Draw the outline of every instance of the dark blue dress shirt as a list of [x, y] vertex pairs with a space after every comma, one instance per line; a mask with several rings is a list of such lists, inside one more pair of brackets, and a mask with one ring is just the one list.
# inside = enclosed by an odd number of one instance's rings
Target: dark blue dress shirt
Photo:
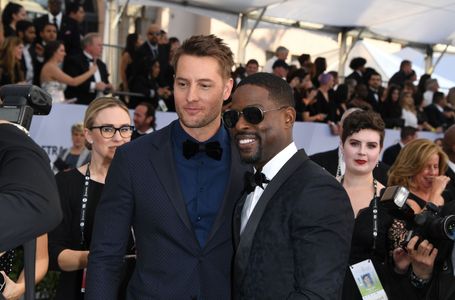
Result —
[[226, 129], [220, 124], [220, 128], [216, 134], [204, 143], [218, 141], [223, 151], [221, 159], [218, 161], [208, 156], [203, 152], [199, 153], [187, 160], [183, 155], [183, 142], [188, 139], [194, 142], [198, 142], [184, 131], [179, 122], [179, 121], [173, 123], [172, 131], [173, 153], [175, 160], [179, 183], [193, 229], [202, 249], [206, 242], [223, 201], [228, 181], [230, 170], [231, 153], [230, 148], [230, 138]]

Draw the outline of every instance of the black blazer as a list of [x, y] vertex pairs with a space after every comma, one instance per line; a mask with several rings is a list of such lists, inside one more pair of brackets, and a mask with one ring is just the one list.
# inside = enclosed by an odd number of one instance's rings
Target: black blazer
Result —
[[[81, 41], [80, 36], [79, 27], [76, 21], [70, 18], [63, 14], [61, 24], [58, 30], [57, 35], [57, 39], [63, 41], [65, 46], [65, 50], [68, 55], [73, 55], [81, 53]], [[41, 42], [41, 37], [40, 39], [39, 33], [46, 23], [53, 23], [53, 21], [49, 20], [49, 16], [47, 14], [42, 16], [35, 19], [34, 23], [37, 33], [37, 42]]]
[[246, 196], [245, 194], [236, 206], [234, 217], [234, 238], [237, 247], [234, 262], [234, 299], [339, 299], [348, 262], [354, 218], [349, 199], [343, 187], [331, 176], [307, 157], [304, 150], [300, 150], [285, 164], [267, 186], [245, 227], [243, 233], [239, 237], [241, 214]]
[[383, 162], [389, 166], [392, 166], [396, 159], [402, 147], [401, 146], [399, 143], [397, 143], [385, 149], [382, 158], [382, 162]]
[[[310, 156], [311, 161], [312, 160], [325, 169], [334, 176], [336, 176], [338, 165], [338, 147], [336, 149], [324, 152], [317, 153]], [[387, 173], [389, 168], [386, 164], [380, 161], [378, 166], [373, 170], [373, 176], [381, 183], [386, 186], [387, 185], [388, 175]]]
[[437, 108], [435, 104], [432, 104], [424, 108], [426, 114], [428, 119], [428, 123], [432, 126], [436, 128], [439, 127], [443, 127], [444, 129], [450, 126], [453, 122], [454, 121], [447, 118], [446, 118], [444, 114]]
[[[92, 92], [91, 93], [90, 88], [91, 82], [95, 82], [95, 77], [93, 76], [87, 80], [80, 85], [75, 87], [68, 86], [65, 91], [65, 95], [66, 99], [77, 98], [77, 104], [88, 104], [96, 98], [96, 91]], [[84, 54], [80, 54], [75, 56], [69, 56], [65, 59], [63, 67], [63, 71], [70, 76], [75, 77], [84, 73], [89, 70], [89, 60]], [[109, 83], [109, 74], [107, 69], [106, 64], [99, 59], [97, 59], [96, 62], [101, 76], [101, 80], [105, 83]]]
[[128, 229], [132, 224], [136, 238], [137, 258], [136, 267], [128, 286], [127, 299], [191, 299], [199, 294], [200, 299], [230, 299], [231, 279], [231, 268], [233, 251], [232, 236], [232, 217], [235, 201], [240, 197], [243, 186], [243, 175], [246, 170], [246, 165], [241, 165], [238, 152], [232, 144], [231, 151], [232, 158], [229, 179], [224, 199], [205, 246], [201, 249], [189, 217], [178, 181], [172, 147], [171, 128], [176, 120], [171, 125], [135, 140], [117, 149], [116, 153], [109, 170], [101, 200], [97, 208], [88, 269], [86, 300], [95, 299], [115, 299], [122, 257], [128, 240]]
[[59, 197], [53, 173], [50, 168], [48, 156], [39, 145], [13, 125], [1, 124], [0, 128], [0, 209], [3, 218], [0, 224], [0, 252], [14, 248], [55, 228], [62, 219]]

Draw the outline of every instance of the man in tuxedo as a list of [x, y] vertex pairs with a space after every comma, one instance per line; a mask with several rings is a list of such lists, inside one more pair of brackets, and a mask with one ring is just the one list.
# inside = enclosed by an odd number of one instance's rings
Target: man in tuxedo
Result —
[[450, 179], [446, 187], [446, 188], [450, 193], [452, 197], [452, 201], [455, 200], [455, 125], [453, 125], [445, 131], [442, 145], [443, 151], [447, 154], [448, 158], [448, 167], [446, 173], [446, 177], [447, 175]]
[[447, 99], [443, 92], [435, 92], [433, 95], [433, 99], [432, 104], [424, 108], [426, 114], [428, 119], [428, 122], [432, 127], [446, 129], [454, 123], [455, 117], [455, 112], [452, 110], [446, 110], [447, 103]]
[[408, 126], [406, 126], [401, 129], [400, 134], [400, 140], [398, 143], [391, 146], [385, 149], [382, 158], [382, 162], [383, 162], [389, 166], [392, 166], [401, 150], [405, 145], [417, 138], [417, 135], [418, 129]]
[[34, 20], [35, 27], [39, 33], [46, 23], [52, 23], [56, 25], [58, 34], [58, 39], [64, 42], [66, 53], [71, 55], [79, 53], [81, 50], [81, 46], [79, 28], [77, 22], [62, 13], [62, 0], [48, 0], [48, 6], [49, 14], [39, 17]]
[[307, 157], [304, 150], [298, 150], [292, 138], [292, 131], [296, 115], [292, 90], [287, 82], [269, 73], [257, 73], [245, 78], [236, 89], [233, 96], [231, 109], [224, 112], [223, 119], [226, 126], [230, 128], [232, 137], [243, 161], [254, 166], [255, 173], [247, 174], [244, 194], [236, 206], [234, 216], [234, 234], [236, 249], [234, 261], [234, 299], [336, 299], [340, 297], [344, 275], [347, 267], [354, 219], [349, 199], [343, 187], [331, 176]]
[[35, 75], [34, 71], [34, 67], [37, 62], [37, 58], [35, 49], [36, 31], [33, 23], [27, 20], [22, 20], [17, 22], [16, 29], [18, 37], [22, 39], [24, 46], [22, 57], [22, 62], [24, 70], [25, 79], [28, 84], [33, 84]]
[[76, 103], [81, 104], [88, 104], [96, 98], [111, 91], [112, 86], [109, 82], [109, 74], [105, 63], [101, 61], [101, 57], [103, 48], [101, 36], [97, 33], [88, 33], [83, 40], [83, 53], [73, 56], [67, 56], [64, 61], [63, 70], [64, 72], [73, 77], [79, 76], [89, 70], [90, 66], [95, 63], [98, 67], [97, 72], [90, 78], [78, 86], [73, 87], [68, 86], [65, 92], [65, 97], [68, 99], [77, 98]]
[[349, 67], [354, 71], [351, 74], [346, 77], [346, 79], [352, 79], [356, 81], [356, 84], [367, 84], [367, 81], [364, 76], [365, 74], [365, 66], [367, 62], [365, 58], [361, 57], [356, 57], [351, 60]]
[[[339, 146], [335, 149], [331, 150], [317, 153], [310, 156], [311, 161], [312, 160], [325, 169], [331, 174], [336, 177], [343, 176], [345, 171], [345, 163]], [[384, 185], [387, 185], [388, 177], [387, 173], [389, 168], [390, 167], [381, 161], [380, 160], [378, 164], [373, 171], [373, 176], [380, 182]], [[351, 108], [346, 110], [342, 116], [340, 122], [339, 136], [341, 137], [343, 128], [342, 127], [345, 118], [351, 113], [357, 110], [362, 110], [359, 108]]]
[[380, 113], [381, 113], [381, 109], [382, 103], [381, 98], [381, 94], [383, 90], [382, 85], [381, 87], [382, 81], [381, 76], [377, 71], [373, 70], [367, 75], [366, 81], [368, 82], [368, 94], [367, 101], [372, 107], [375, 112]]
[[137, 252], [136, 266], [127, 290], [127, 299], [230, 299], [232, 254], [232, 215], [235, 202], [241, 195], [242, 177], [247, 167], [241, 165], [238, 153], [231, 144], [231, 139], [221, 120], [222, 104], [230, 95], [233, 84], [231, 69], [234, 63], [232, 52], [222, 40], [213, 35], [205, 36], [194, 36], [185, 41], [175, 54], [175, 103], [179, 119], [162, 129], [142, 137], [118, 149], [109, 169], [102, 197], [97, 208], [88, 267], [86, 300], [114, 299], [122, 260], [128, 240], [129, 227], [133, 226]]

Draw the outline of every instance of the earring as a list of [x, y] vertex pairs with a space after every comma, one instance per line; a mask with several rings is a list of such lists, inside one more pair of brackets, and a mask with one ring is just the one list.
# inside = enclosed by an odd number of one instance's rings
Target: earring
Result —
[[376, 168], [380, 167], [379, 166], [379, 161], [377, 161]]

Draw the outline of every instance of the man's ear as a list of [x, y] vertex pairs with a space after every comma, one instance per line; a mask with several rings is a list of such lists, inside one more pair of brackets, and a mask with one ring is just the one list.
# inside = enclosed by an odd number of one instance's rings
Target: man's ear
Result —
[[292, 127], [295, 122], [296, 118], [296, 112], [294, 108], [290, 106], [285, 108], [285, 120], [286, 128]]

